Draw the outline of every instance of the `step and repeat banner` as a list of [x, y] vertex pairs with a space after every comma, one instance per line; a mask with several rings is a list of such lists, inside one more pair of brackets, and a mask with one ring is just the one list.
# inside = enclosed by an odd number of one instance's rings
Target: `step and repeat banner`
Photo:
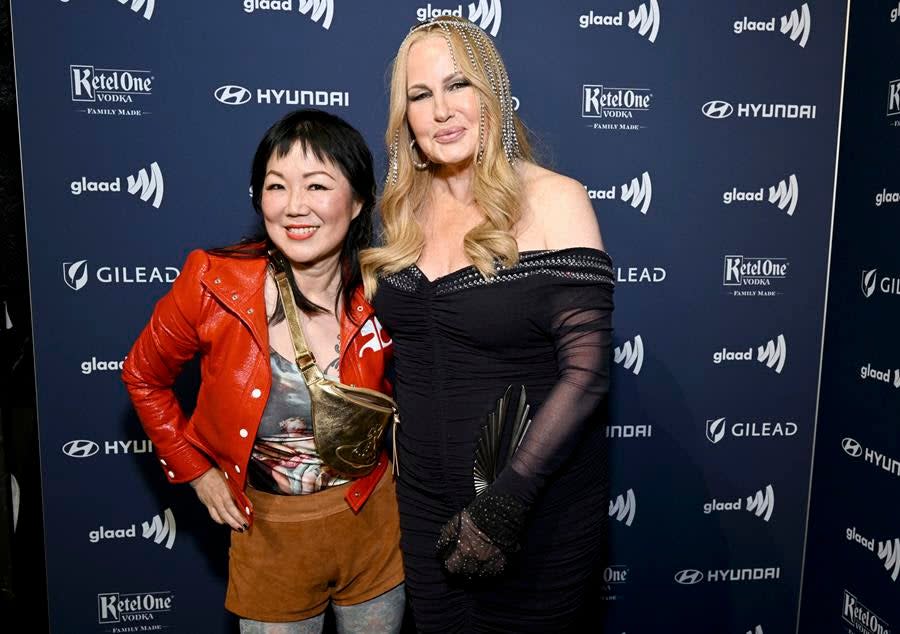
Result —
[[[820, 356], [847, 4], [836, 1], [564, 0], [391, 1], [307, 0], [13, 0], [12, 7], [35, 335], [51, 620], [53, 632], [226, 632], [235, 626], [223, 609], [228, 532], [212, 523], [188, 486], [168, 486], [118, 378], [123, 357], [192, 248], [232, 244], [256, 225], [248, 194], [250, 159], [265, 128], [290, 109], [309, 105], [337, 112], [365, 133], [383, 175], [388, 70], [392, 55], [412, 24], [446, 12], [470, 18], [494, 37], [509, 67], [517, 111], [534, 134], [543, 163], [584, 183], [617, 268], [615, 361], [609, 430], [612, 479], [609, 553], [591, 591], [592, 628], [617, 634], [670, 631], [722, 634], [787, 634], [796, 628]], [[846, 276], [858, 278], [860, 268], [897, 276], [886, 260], [890, 201], [871, 207], [866, 187], [853, 209], [885, 246], [880, 255], [850, 263]], [[845, 521], [868, 539], [890, 538], [875, 507]], [[891, 301], [880, 289], [874, 298], [853, 297], [867, 337], [876, 332], [871, 303]], [[860, 363], [882, 371], [892, 363], [869, 339]], [[866, 150], [900, 129], [876, 126], [866, 110]], [[861, 445], [886, 452], [886, 429], [854, 433]], [[189, 410], [197, 382], [194, 368], [178, 388]], [[873, 408], [885, 383], [856, 381]], [[857, 93], [860, 104], [870, 87], [882, 98], [887, 73]], [[860, 479], [888, 478], [859, 458]], [[873, 591], [860, 597], [874, 607], [890, 605]], [[878, 182], [896, 202], [897, 180]], [[865, 175], [890, 171], [886, 161]]]
[[896, 334], [900, 318], [900, 252], [896, 243], [900, 232], [900, 2], [896, 1], [851, 4], [841, 135], [822, 377], [800, 628], [800, 633], [843, 632], [854, 634], [892, 634], [900, 631], [900, 444], [900, 340]]

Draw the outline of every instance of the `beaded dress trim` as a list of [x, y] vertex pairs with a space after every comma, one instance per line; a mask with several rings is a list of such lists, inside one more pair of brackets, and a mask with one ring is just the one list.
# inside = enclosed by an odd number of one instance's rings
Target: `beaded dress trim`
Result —
[[521, 252], [518, 264], [506, 268], [500, 261], [496, 262], [497, 275], [485, 279], [477, 269], [471, 265], [430, 281], [415, 264], [400, 271], [382, 277], [381, 281], [404, 292], [414, 292], [425, 286], [430, 286], [434, 295], [444, 295], [473, 288], [518, 280], [537, 275], [547, 275], [565, 279], [604, 284], [614, 286], [615, 278], [611, 260], [605, 252], [588, 248], [573, 248], [557, 250], [529, 251]]

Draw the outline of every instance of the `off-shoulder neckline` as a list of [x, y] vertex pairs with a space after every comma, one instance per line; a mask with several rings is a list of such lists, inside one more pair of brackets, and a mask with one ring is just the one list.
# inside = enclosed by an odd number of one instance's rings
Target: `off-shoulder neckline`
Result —
[[[519, 258], [519, 263], [526, 259], [538, 256], [543, 256], [549, 254], [563, 254], [571, 252], [583, 252], [595, 254], [606, 260], [612, 262], [609, 254], [604, 250], [591, 247], [564, 247], [566, 248], [554, 249], [522, 250], [518, 252]], [[409, 267], [415, 269], [424, 281], [430, 285], [435, 285], [459, 274], [470, 271], [476, 268], [474, 264], [470, 264], [454, 270], [430, 280], [416, 262]]]

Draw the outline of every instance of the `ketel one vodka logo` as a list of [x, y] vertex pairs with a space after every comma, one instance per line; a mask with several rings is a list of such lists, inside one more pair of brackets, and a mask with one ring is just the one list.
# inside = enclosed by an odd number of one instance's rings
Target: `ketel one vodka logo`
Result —
[[[636, 31], [652, 43], [655, 43], [660, 28], [660, 12], [658, 0], [650, 0], [641, 4], [635, 9], [628, 11], [627, 27]], [[592, 10], [579, 16], [579, 27], [583, 29], [599, 27], [625, 27], [624, 14], [621, 10], [614, 14], [601, 14]]]
[[[172, 283], [178, 277], [179, 269], [175, 267], [117, 266], [101, 266], [96, 269], [95, 276], [96, 282], [103, 284], [117, 284]], [[78, 291], [85, 287], [90, 278], [88, 260], [79, 260], [72, 262], [63, 262], [63, 278], [66, 285], [74, 291]]]
[[593, 120], [588, 127], [599, 130], [639, 130], [646, 127], [640, 123], [641, 113], [649, 111], [652, 106], [653, 95], [649, 88], [620, 88], [602, 85], [582, 85], [582, 117]]
[[[468, 3], [468, 10], [465, 16], [470, 21], [476, 24], [485, 31], [496, 37], [499, 31], [502, 19], [502, 5], [501, 0], [479, 0]], [[450, 16], [463, 17], [463, 4], [452, 7], [435, 7], [430, 2], [425, 6], [416, 9], [416, 17], [418, 21], [423, 22], [442, 16]]]
[[[172, 510], [167, 508], [163, 511], [163, 516], [155, 515], [150, 522], [142, 522], [142, 537], [153, 541], [157, 544], [163, 545], [167, 549], [172, 550], [176, 537], [176, 523]], [[89, 541], [93, 543], [121, 539], [131, 539], [137, 537], [135, 523], [126, 528], [112, 529], [101, 526], [97, 529], [89, 532]]]
[[591, 200], [619, 200], [630, 204], [634, 209], [638, 209], [642, 214], [647, 215], [652, 199], [652, 183], [650, 174], [645, 171], [638, 177], [632, 178], [630, 182], [624, 183], [618, 188], [614, 185], [607, 189], [590, 189], [585, 185], [586, 193]]
[[99, 68], [92, 65], [69, 65], [71, 98], [74, 103], [84, 106], [80, 111], [93, 115], [116, 116], [140, 116], [147, 113], [140, 108], [140, 104], [153, 94], [155, 78], [151, 70]]
[[771, 258], [753, 257], [738, 255], [725, 255], [724, 260], [723, 285], [729, 290], [729, 294], [736, 296], [752, 296], [756, 297], [781, 295], [780, 291], [773, 289], [774, 285], [787, 277], [789, 262], [786, 258]]
[[609, 502], [609, 517], [623, 523], [627, 526], [631, 526], [634, 520], [636, 512], [636, 500], [633, 489], [629, 488], [624, 494], [620, 494]]
[[[755, 360], [780, 374], [785, 364], [787, 351], [786, 346], [786, 341], [782, 333], [777, 338], [757, 347]], [[746, 351], [723, 348], [713, 354], [713, 362], [717, 365], [735, 362], [752, 362], [754, 358], [754, 350], [750, 346]]]
[[642, 339], [640, 335], [636, 335], [633, 340], [626, 341], [614, 348], [614, 362], [623, 366], [626, 370], [630, 370], [634, 375], [639, 375], [643, 364], [644, 354], [644, 349]]
[[[143, 624], [140, 631], [150, 631], [150, 629], [160, 629], [158, 625], [148, 626], [151, 622], [155, 622], [161, 614], [168, 613], [174, 609], [174, 594], [168, 590], [161, 592], [133, 593], [102, 593], [97, 595], [99, 624]], [[138, 631], [138, 629], [114, 629], [112, 631]]]
[[857, 597], [845, 589], [844, 591], [842, 617], [845, 622], [852, 627], [852, 631], [861, 634], [891, 634], [890, 627], [888, 623], [861, 603]]
[[[135, 174], [127, 176], [126, 180], [128, 193], [138, 197], [143, 201], [149, 203], [155, 208], [160, 208], [164, 197], [164, 181], [162, 172], [158, 163], [154, 161], [150, 164], [149, 169], [142, 168]], [[98, 180], [90, 180], [84, 176], [70, 183], [70, 191], [72, 195], [77, 196], [96, 193], [120, 193], [122, 189], [122, 180], [120, 176], [110, 181]]]
[[[328, 30], [332, 23], [334, 8], [334, 0], [296, 0], [296, 11], [306, 15], [314, 22], [320, 23], [323, 28]], [[253, 13], [257, 11], [278, 11], [291, 12], [295, 10], [295, 0], [243, 0], [243, 8], [246, 13]]]
[[726, 417], [707, 420], [705, 429], [707, 440], [713, 444], [717, 444], [727, 436], [740, 439], [755, 438], [786, 437], [795, 436], [798, 430], [797, 424], [791, 421], [741, 421], [730, 423]]
[[900, 79], [897, 79], [890, 82], [888, 88], [888, 93], [887, 116], [891, 117], [892, 116], [900, 115]]
[[896, 368], [877, 369], [872, 367], [871, 363], [868, 363], [860, 368], [860, 378], [864, 380], [871, 380], [887, 384], [892, 385], [896, 388], [900, 389], [900, 369]]
[[[804, 3], [799, 9], [794, 9], [789, 13], [781, 16], [779, 26], [780, 33], [785, 35], [802, 47], [806, 46], [811, 30], [811, 17], [808, 4]], [[741, 19], [734, 22], [733, 29], [735, 34], [741, 34], [751, 32], [776, 32], [776, 17], [766, 20], [755, 20], [745, 16]]]
[[798, 203], [799, 195], [799, 186], [796, 174], [792, 174], [775, 185], [768, 187], [768, 193], [763, 186], [757, 190], [741, 191], [735, 187], [723, 193], [723, 203], [729, 205], [736, 203], [757, 203], [768, 202], [776, 206], [789, 216], [793, 215]]
[[766, 522], [770, 521], [774, 509], [775, 499], [774, 489], [771, 484], [759, 490], [753, 495], [728, 501], [711, 500], [703, 505], [704, 514], [711, 514], [715, 512], [736, 511], [746, 511], [754, 514]]
[[848, 541], [855, 542], [877, 556], [893, 581], [897, 581], [900, 576], [900, 538], [889, 539], [882, 541], [877, 541], [873, 538], [868, 538], [863, 535], [854, 527], [846, 528], [846, 537]]

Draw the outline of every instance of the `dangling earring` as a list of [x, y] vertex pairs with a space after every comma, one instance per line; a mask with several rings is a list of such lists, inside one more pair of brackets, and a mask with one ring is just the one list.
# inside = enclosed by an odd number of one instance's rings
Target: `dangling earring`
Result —
[[412, 157], [412, 163], [415, 168], [416, 169], [421, 171], [427, 169], [430, 163], [427, 159], [423, 162], [419, 162], [417, 159], [416, 140], [412, 139], [409, 146]]

